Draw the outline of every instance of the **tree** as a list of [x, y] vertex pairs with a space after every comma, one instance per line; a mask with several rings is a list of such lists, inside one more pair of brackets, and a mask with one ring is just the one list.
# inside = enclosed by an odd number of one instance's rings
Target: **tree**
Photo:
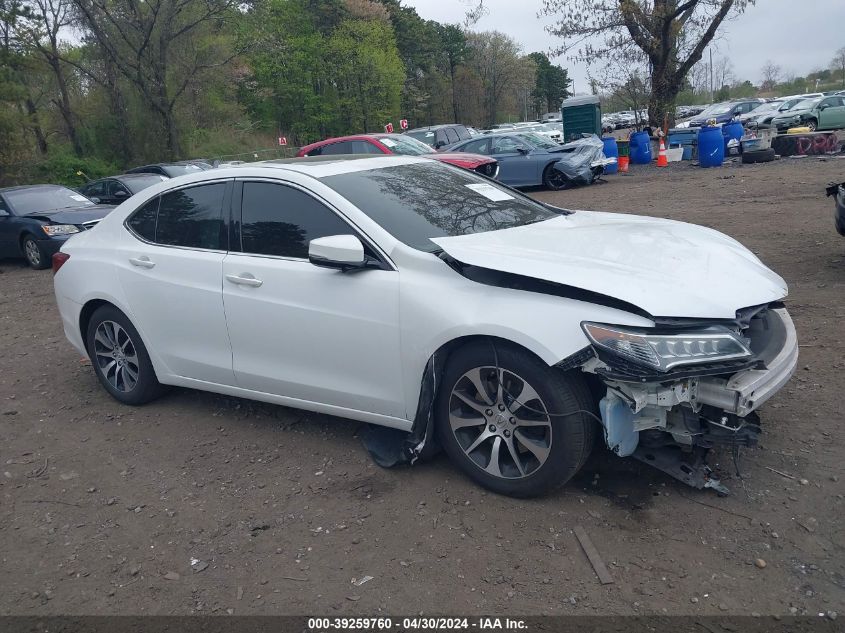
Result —
[[471, 63], [482, 83], [484, 90], [484, 126], [491, 127], [495, 124], [500, 106], [507, 89], [515, 82], [520, 72], [525, 72], [525, 67], [520, 62], [520, 46], [510, 37], [498, 31], [471, 33], [467, 34], [467, 42], [472, 54]]
[[842, 87], [845, 88], [845, 45], [843, 47], [837, 50], [835, 55], [831, 62], [831, 69], [841, 74], [842, 82]]
[[76, 156], [83, 156], [83, 151], [77, 128], [76, 116], [73, 111], [68, 76], [59, 43], [60, 33], [72, 25], [73, 21], [71, 13], [72, 5], [71, 0], [33, 0], [29, 1], [30, 18], [21, 29], [28, 46], [46, 62], [56, 83], [58, 94], [53, 101], [60, 113], [66, 134]]
[[238, 0], [207, 0], [200, 2], [189, 0], [150, 0], [140, 3], [135, 0], [73, 0], [85, 28], [114, 65], [135, 87], [158, 118], [164, 135], [165, 157], [172, 160], [181, 157], [181, 136], [176, 113], [179, 102], [188, 87], [202, 78], [206, 71], [224, 66], [235, 57], [230, 46], [226, 46], [220, 39], [228, 20], [235, 17]]
[[564, 43], [556, 49], [555, 54], [569, 53], [577, 60], [592, 64], [613, 55], [641, 54], [646, 58], [650, 71], [649, 119], [652, 124], [661, 126], [666, 115], [673, 121], [675, 100], [691, 68], [701, 59], [703, 52], [716, 35], [723, 22], [743, 12], [754, 0], [543, 0], [541, 15], [554, 16], [558, 21], [546, 29], [552, 34], [562, 38]]
[[460, 123], [460, 116], [456, 88], [456, 74], [460, 65], [467, 60], [469, 53], [465, 34], [459, 26], [451, 24], [438, 25], [439, 36], [442, 43], [442, 53], [449, 79], [453, 122]]
[[552, 65], [546, 53], [534, 52], [528, 55], [536, 64], [537, 68], [535, 85], [532, 95], [535, 109], [541, 114], [559, 110], [562, 101], [570, 95], [569, 88], [572, 83], [568, 76], [567, 70], [557, 65]]
[[782, 70], [780, 66], [774, 64], [771, 60], [767, 60], [761, 69], [762, 81], [761, 86], [761, 90], [765, 91], [769, 91], [773, 90], [779, 81], [782, 74]]

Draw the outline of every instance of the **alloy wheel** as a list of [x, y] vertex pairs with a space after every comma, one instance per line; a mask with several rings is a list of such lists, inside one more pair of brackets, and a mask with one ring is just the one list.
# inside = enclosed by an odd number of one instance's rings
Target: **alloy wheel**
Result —
[[95, 362], [108, 383], [116, 390], [126, 393], [132, 391], [138, 382], [139, 374], [139, 362], [135, 346], [131, 338], [124, 328], [114, 321], [107, 320], [101, 322], [97, 327], [94, 338], [94, 346]]
[[40, 266], [41, 262], [41, 253], [35, 241], [31, 239], [27, 239], [24, 245], [25, 255], [30, 264], [34, 267]]
[[474, 368], [462, 375], [452, 389], [449, 404], [449, 425], [457, 442], [469, 460], [482, 470], [495, 477], [510, 479], [521, 479], [535, 473], [548, 459], [552, 443], [552, 424], [546, 405], [535, 389], [516, 373], [500, 368], [486, 366]]

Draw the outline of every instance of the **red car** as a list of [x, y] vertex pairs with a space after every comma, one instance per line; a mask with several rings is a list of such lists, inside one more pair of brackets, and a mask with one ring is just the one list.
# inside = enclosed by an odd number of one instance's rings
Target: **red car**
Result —
[[488, 156], [461, 152], [452, 153], [444, 152], [434, 152], [430, 146], [409, 136], [398, 134], [377, 133], [346, 136], [328, 139], [305, 146], [297, 153], [297, 157], [343, 154], [392, 154], [429, 157], [443, 162], [474, 171], [491, 178], [496, 178], [499, 170], [498, 161]]

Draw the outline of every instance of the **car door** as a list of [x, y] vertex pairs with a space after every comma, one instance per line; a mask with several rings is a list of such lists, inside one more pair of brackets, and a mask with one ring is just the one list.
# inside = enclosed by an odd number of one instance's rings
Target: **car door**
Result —
[[18, 224], [10, 208], [1, 194], [0, 196], [0, 257], [16, 257], [20, 256], [20, 249], [17, 244], [18, 230]]
[[246, 181], [235, 187], [235, 218], [241, 209], [240, 235], [241, 253], [234, 246], [223, 262], [223, 294], [228, 328], [233, 350], [233, 366], [238, 385], [242, 388], [345, 409], [405, 418], [406, 414], [403, 396], [398, 313], [399, 273], [385, 262], [383, 268], [371, 268], [352, 273], [314, 266], [307, 260], [308, 241], [319, 237], [359, 233], [342, 217], [321, 200], [297, 185], [263, 181]]
[[834, 96], [823, 100], [818, 107], [818, 129], [836, 129], [841, 127], [845, 127], [845, 100], [841, 97]]
[[[532, 158], [529, 146], [516, 137], [512, 136], [500, 136], [491, 138], [491, 156], [499, 161], [499, 175], [498, 180], [506, 184], [514, 186], [526, 186], [540, 184], [536, 175], [537, 169], [536, 158]], [[528, 153], [520, 152], [520, 148], [527, 149]]]
[[222, 288], [222, 265], [228, 245], [228, 209], [231, 196], [231, 180], [222, 180], [187, 186], [163, 194], [145, 204], [127, 219], [125, 232], [118, 248], [118, 274], [131, 313], [130, 317], [147, 345], [165, 364], [174, 375], [208, 383], [233, 385], [232, 360], [223, 307]]
[[98, 180], [87, 184], [79, 189], [81, 193], [90, 199], [96, 198], [100, 203], [107, 203], [106, 184], [106, 180]]

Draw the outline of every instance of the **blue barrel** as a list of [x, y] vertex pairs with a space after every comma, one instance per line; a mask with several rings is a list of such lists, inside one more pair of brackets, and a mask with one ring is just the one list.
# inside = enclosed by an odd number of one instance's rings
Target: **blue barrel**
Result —
[[740, 140], [744, 134], [744, 127], [742, 123], [738, 121], [733, 121], [722, 126], [722, 131], [724, 139], [725, 149], [725, 153], [727, 154], [728, 141], [732, 140]]
[[[602, 139], [604, 146], [603, 152], [606, 158], [615, 158], [618, 160], [619, 155], [617, 142], [614, 137], [604, 137]], [[618, 166], [616, 162], [615, 163], [604, 166], [604, 174], [616, 174], [618, 170]]]
[[642, 131], [633, 133], [630, 138], [630, 162], [633, 164], [650, 164], [652, 160], [651, 145], [649, 134]]
[[699, 162], [701, 167], [718, 167], [722, 165], [724, 161], [725, 151], [725, 142], [721, 127], [702, 126], [699, 130], [698, 135], [698, 144]]

